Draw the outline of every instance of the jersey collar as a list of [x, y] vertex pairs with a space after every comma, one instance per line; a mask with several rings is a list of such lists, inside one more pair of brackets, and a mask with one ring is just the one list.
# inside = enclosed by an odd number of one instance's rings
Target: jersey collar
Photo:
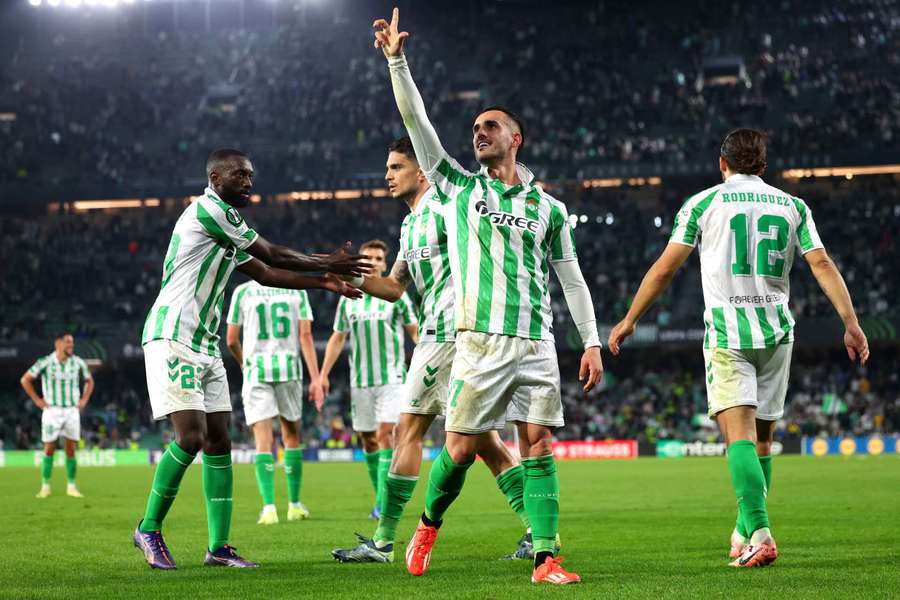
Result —
[[[524, 164], [517, 162], [516, 165], [516, 172], [518, 177], [522, 183], [521, 186], [532, 186], [535, 179], [535, 176], [531, 170], [527, 168]], [[487, 178], [492, 182], [497, 180], [490, 179], [488, 173], [487, 167], [482, 165], [479, 170], [479, 174]], [[510, 188], [517, 186], [507, 186]], [[507, 188], [504, 184], [500, 184]]]
[[762, 183], [763, 181], [759, 176], [747, 174], [735, 173], [737, 174], [733, 174], [726, 179], [726, 182], [732, 182], [749, 181]]

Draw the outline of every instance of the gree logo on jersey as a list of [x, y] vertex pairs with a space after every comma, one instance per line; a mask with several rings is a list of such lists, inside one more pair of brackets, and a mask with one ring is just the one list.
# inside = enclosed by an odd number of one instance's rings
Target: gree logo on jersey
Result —
[[511, 214], [499, 211], [489, 211], [485, 201], [481, 200], [474, 205], [476, 209], [482, 217], [488, 217], [494, 225], [512, 227], [523, 230], [527, 230], [533, 233], [537, 233], [539, 225], [538, 221], [521, 216], [518, 217]]
[[417, 248], [415, 249], [407, 250], [404, 255], [406, 262], [412, 262], [431, 258], [431, 248], [427, 246], [425, 247]]

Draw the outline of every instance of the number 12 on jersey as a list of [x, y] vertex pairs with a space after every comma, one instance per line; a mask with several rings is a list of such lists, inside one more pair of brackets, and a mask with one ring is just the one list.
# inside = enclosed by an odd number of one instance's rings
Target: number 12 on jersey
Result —
[[[756, 274], [764, 277], [777, 278], [783, 278], [785, 262], [783, 255], [788, 246], [790, 225], [785, 218], [779, 215], [766, 214], [759, 217], [756, 223], [756, 232], [768, 236], [758, 240], [756, 247]], [[732, 276], [753, 276], [753, 267], [749, 261], [751, 235], [748, 215], [744, 213], [734, 214], [729, 223], [734, 236], [734, 253], [735, 261], [732, 265]], [[771, 253], [776, 253], [775, 261], [772, 260]]]

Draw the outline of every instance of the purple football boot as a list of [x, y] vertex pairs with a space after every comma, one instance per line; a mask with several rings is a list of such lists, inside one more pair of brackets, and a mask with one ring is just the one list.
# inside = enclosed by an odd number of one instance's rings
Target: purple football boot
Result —
[[133, 542], [136, 547], [143, 552], [146, 561], [151, 568], [166, 570], [172, 570], [176, 569], [176, 565], [168, 549], [162, 536], [161, 531], [141, 532], [139, 528], [140, 522], [135, 529], [133, 535]]
[[227, 544], [215, 551], [207, 551], [206, 557], [204, 563], [205, 566], [220, 566], [240, 568], [254, 568], [259, 567], [259, 564], [245, 559], [239, 556], [232, 547]]

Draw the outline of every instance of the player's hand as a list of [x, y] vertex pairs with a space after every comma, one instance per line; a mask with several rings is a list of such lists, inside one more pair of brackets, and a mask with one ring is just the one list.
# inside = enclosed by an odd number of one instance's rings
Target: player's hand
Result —
[[353, 277], [370, 275], [373, 271], [373, 266], [364, 255], [354, 254], [348, 254], [351, 247], [351, 242], [347, 241], [340, 248], [329, 254], [314, 254], [314, 256], [319, 257], [322, 262], [323, 270], [338, 275], [348, 275]]
[[78, 410], [83, 410], [87, 404], [88, 400], [83, 398], [84, 399], [80, 399], [77, 405]]
[[614, 327], [609, 336], [607, 345], [613, 355], [617, 356], [619, 353], [621, 344], [630, 336], [634, 333], [635, 328], [635, 324], [627, 319], [623, 319]]
[[44, 410], [46, 410], [49, 406], [47, 402], [42, 398], [39, 398], [37, 402], [36, 403], [39, 409], [43, 411]]
[[603, 373], [603, 368], [601, 354], [599, 347], [594, 346], [586, 349], [581, 360], [579, 374], [579, 381], [584, 382], [584, 391], [589, 392], [601, 380]]
[[861, 364], [865, 364], [869, 357], [869, 351], [868, 342], [865, 334], [857, 323], [853, 323], [845, 328], [844, 343], [849, 357], [851, 361], [856, 361], [858, 356]]
[[330, 382], [328, 377], [320, 375], [319, 379], [319, 383], [322, 390], [324, 396], [328, 395], [330, 391]]
[[363, 295], [359, 289], [352, 286], [338, 277], [327, 273], [324, 277], [324, 289], [326, 289], [341, 295], [352, 299], [361, 298]]
[[399, 9], [395, 7], [392, 13], [391, 23], [389, 23], [384, 19], [377, 19], [372, 25], [376, 29], [374, 45], [375, 48], [381, 48], [386, 58], [401, 56], [403, 53], [403, 48], [404, 40], [410, 36], [409, 32], [399, 32]]
[[309, 400], [315, 404], [317, 412], [321, 413], [324, 402], [324, 394], [320, 380], [318, 378], [311, 381], [309, 387]]

